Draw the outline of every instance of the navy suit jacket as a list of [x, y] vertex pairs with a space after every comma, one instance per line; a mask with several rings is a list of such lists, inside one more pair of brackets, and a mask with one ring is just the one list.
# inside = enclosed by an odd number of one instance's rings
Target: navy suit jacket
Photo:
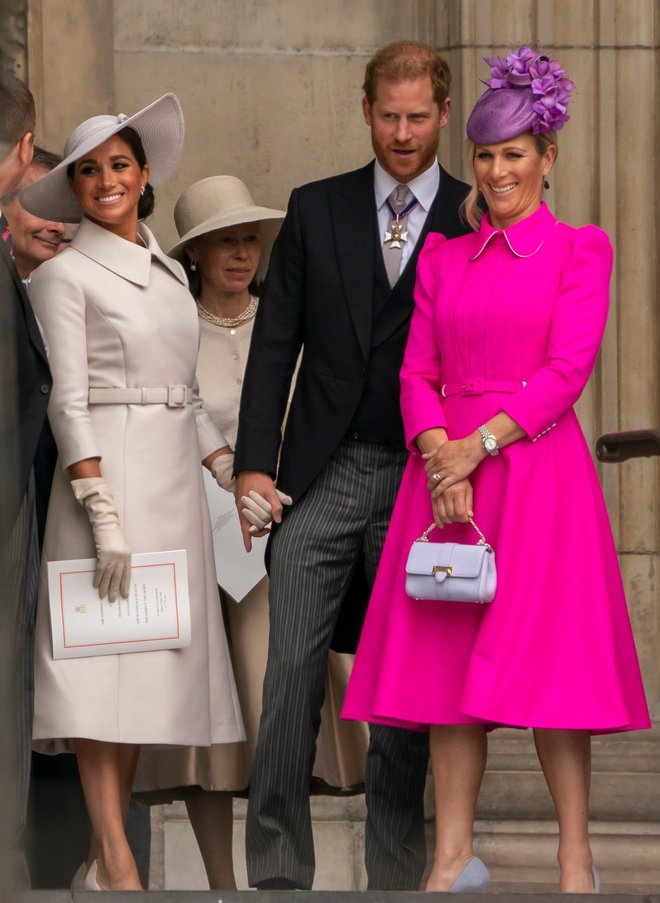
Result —
[[3, 242], [0, 239], [0, 322], [3, 331], [2, 390], [3, 397], [0, 404], [2, 465], [0, 469], [0, 496], [3, 506], [2, 528], [0, 532], [0, 544], [5, 544], [25, 493], [45, 421], [52, 382], [42, 338], [24, 286]]
[[[275, 244], [252, 336], [241, 401], [235, 459], [235, 471], [256, 470], [278, 475], [278, 486], [297, 501], [313, 481], [345, 436], [362, 396], [367, 370], [373, 321], [374, 267], [385, 268], [378, 241], [373, 240], [378, 230], [374, 193], [374, 162], [361, 169], [307, 185], [292, 192], [285, 220]], [[440, 232], [450, 238], [469, 231], [458, 215], [458, 207], [470, 188], [441, 169], [440, 186], [416, 246], [392, 292], [399, 312], [387, 320], [390, 331], [407, 330], [412, 312], [417, 257], [429, 231]], [[301, 347], [303, 354], [282, 443], [281, 431], [293, 373]], [[402, 361], [391, 362], [397, 373]]]

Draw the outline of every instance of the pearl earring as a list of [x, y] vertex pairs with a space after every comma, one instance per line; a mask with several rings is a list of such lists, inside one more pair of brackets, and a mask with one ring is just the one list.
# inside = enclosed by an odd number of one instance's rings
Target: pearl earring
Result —
[[140, 195], [143, 196], [144, 196], [145, 192], [145, 187], [143, 184], [140, 189]]
[[196, 272], [198, 268], [196, 261], [193, 258], [190, 263], [190, 267], [191, 271]]

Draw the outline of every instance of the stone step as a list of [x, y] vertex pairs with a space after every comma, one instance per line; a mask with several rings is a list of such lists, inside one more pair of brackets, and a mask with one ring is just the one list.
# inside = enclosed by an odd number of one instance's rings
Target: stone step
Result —
[[[660, 893], [660, 728], [652, 731], [594, 737], [591, 806], [591, 836], [595, 861], [601, 873], [603, 891], [613, 893]], [[494, 732], [489, 741], [489, 762], [479, 800], [475, 830], [475, 849], [491, 870], [494, 890], [518, 892], [554, 892], [558, 891], [557, 830], [552, 803], [539, 767], [530, 731], [501, 730]], [[314, 889], [334, 891], [366, 890], [364, 864], [364, 796], [356, 795], [339, 797], [313, 796], [311, 803], [317, 862]], [[183, 803], [152, 809], [152, 840], [151, 889], [205, 889], [207, 884], [201, 859]], [[234, 862], [238, 889], [247, 889], [244, 848], [246, 800], [234, 800]], [[429, 862], [433, 845], [433, 787], [429, 778], [425, 800]]]
[[[489, 866], [493, 881], [493, 890], [517, 892], [558, 892], [558, 869], [556, 861], [557, 829], [555, 821], [524, 819], [478, 819], [475, 828], [475, 850]], [[317, 864], [314, 889], [343, 891], [367, 889], [364, 867], [364, 800], [360, 796], [349, 798], [317, 797], [312, 800], [313, 826]], [[610, 893], [660, 893], [660, 823], [597, 821], [591, 824], [592, 846], [595, 860], [601, 873], [603, 891]], [[208, 887], [200, 854], [183, 804], [154, 808], [152, 816], [153, 843], [151, 888], [167, 890], [186, 889], [204, 889]], [[234, 843], [234, 863], [238, 889], [247, 889], [244, 849], [245, 801], [238, 799], [235, 803]], [[426, 825], [430, 860], [433, 841], [433, 824]]]

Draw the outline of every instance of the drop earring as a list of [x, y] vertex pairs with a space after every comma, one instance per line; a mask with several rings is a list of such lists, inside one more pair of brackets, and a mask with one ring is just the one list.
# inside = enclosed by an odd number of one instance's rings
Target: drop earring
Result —
[[145, 192], [145, 187], [143, 184], [140, 189], [140, 195], [143, 196], [144, 196]]
[[192, 272], [196, 272], [198, 268], [196, 261], [193, 258], [190, 263], [190, 268]]
[[544, 177], [543, 183], [543, 187], [546, 191], [547, 190], [550, 188], [550, 184], [546, 177], [545, 179]]

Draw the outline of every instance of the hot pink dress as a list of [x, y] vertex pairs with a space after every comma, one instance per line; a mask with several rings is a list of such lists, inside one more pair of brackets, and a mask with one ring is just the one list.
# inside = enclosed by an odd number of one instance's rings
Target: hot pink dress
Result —
[[[419, 258], [414, 312], [401, 377], [403, 419], [411, 453], [394, 510], [344, 706], [343, 717], [418, 728], [433, 724], [482, 723], [523, 727], [588, 730], [601, 733], [647, 728], [650, 722], [607, 512], [591, 457], [573, 408], [592, 370], [607, 319], [612, 253], [607, 235], [593, 225], [578, 229], [558, 222], [544, 204], [528, 218], [500, 232], [484, 217], [479, 232], [447, 242], [442, 235], [430, 234]], [[528, 434], [481, 463], [472, 475], [475, 520], [496, 551], [498, 590], [491, 605], [413, 600], [405, 594], [405, 565], [411, 543], [433, 520], [426, 475], [413, 439], [425, 429], [445, 426], [451, 439], [463, 438], [501, 410], [509, 414]], [[477, 537], [470, 525], [454, 524], [431, 534], [431, 540], [473, 542]]]

